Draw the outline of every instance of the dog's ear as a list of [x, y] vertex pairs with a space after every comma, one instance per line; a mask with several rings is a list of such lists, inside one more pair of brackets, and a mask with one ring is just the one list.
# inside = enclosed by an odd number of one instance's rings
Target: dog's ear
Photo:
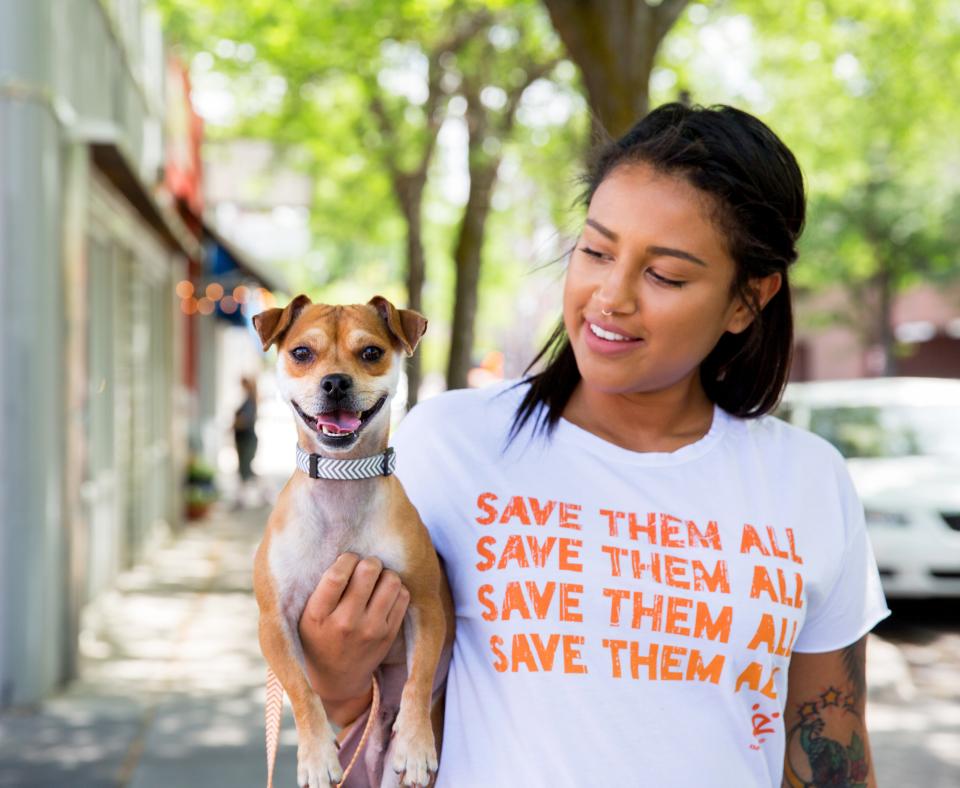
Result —
[[295, 297], [284, 309], [276, 308], [267, 310], [258, 314], [253, 317], [253, 324], [261, 340], [264, 351], [268, 350], [274, 343], [278, 343], [284, 334], [290, 327], [304, 308], [312, 303], [308, 296], [301, 294]]
[[386, 324], [388, 328], [408, 357], [412, 356], [427, 327], [428, 320], [416, 311], [404, 309], [398, 309], [384, 297], [376, 295], [367, 303], [374, 307]]

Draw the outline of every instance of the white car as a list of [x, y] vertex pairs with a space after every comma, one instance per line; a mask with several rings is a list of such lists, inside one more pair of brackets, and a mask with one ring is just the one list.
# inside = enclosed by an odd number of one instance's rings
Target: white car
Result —
[[826, 438], [843, 453], [866, 512], [866, 521], [887, 596], [894, 597], [960, 596], [960, 380], [916, 378], [879, 378], [789, 384], [777, 416]]

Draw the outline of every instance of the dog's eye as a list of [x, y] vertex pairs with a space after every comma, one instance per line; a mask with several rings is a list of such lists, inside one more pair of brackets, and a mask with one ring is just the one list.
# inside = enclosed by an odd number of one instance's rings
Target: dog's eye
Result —
[[379, 360], [383, 355], [383, 351], [381, 348], [374, 346], [368, 346], [363, 349], [360, 355], [362, 360], [369, 362], [374, 362]]
[[312, 353], [307, 347], [299, 346], [290, 351], [290, 354], [295, 361], [302, 363], [309, 361], [312, 357]]

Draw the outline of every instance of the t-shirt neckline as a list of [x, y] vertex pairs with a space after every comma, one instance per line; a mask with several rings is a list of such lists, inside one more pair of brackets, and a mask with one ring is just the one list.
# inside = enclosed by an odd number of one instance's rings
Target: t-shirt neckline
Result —
[[557, 423], [553, 437], [601, 455], [610, 460], [646, 467], [679, 465], [696, 459], [707, 453], [721, 440], [727, 429], [732, 417], [714, 402], [712, 423], [707, 433], [698, 440], [670, 452], [638, 452], [619, 446], [580, 427], [562, 417]]

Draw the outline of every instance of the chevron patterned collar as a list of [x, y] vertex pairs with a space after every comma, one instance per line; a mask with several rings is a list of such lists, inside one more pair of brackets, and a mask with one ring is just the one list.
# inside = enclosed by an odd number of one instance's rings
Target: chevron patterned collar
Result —
[[356, 459], [334, 459], [308, 453], [298, 445], [296, 452], [296, 462], [299, 469], [314, 479], [357, 480], [391, 475], [395, 472], [396, 458], [393, 447], [388, 447], [384, 452], [368, 457]]

